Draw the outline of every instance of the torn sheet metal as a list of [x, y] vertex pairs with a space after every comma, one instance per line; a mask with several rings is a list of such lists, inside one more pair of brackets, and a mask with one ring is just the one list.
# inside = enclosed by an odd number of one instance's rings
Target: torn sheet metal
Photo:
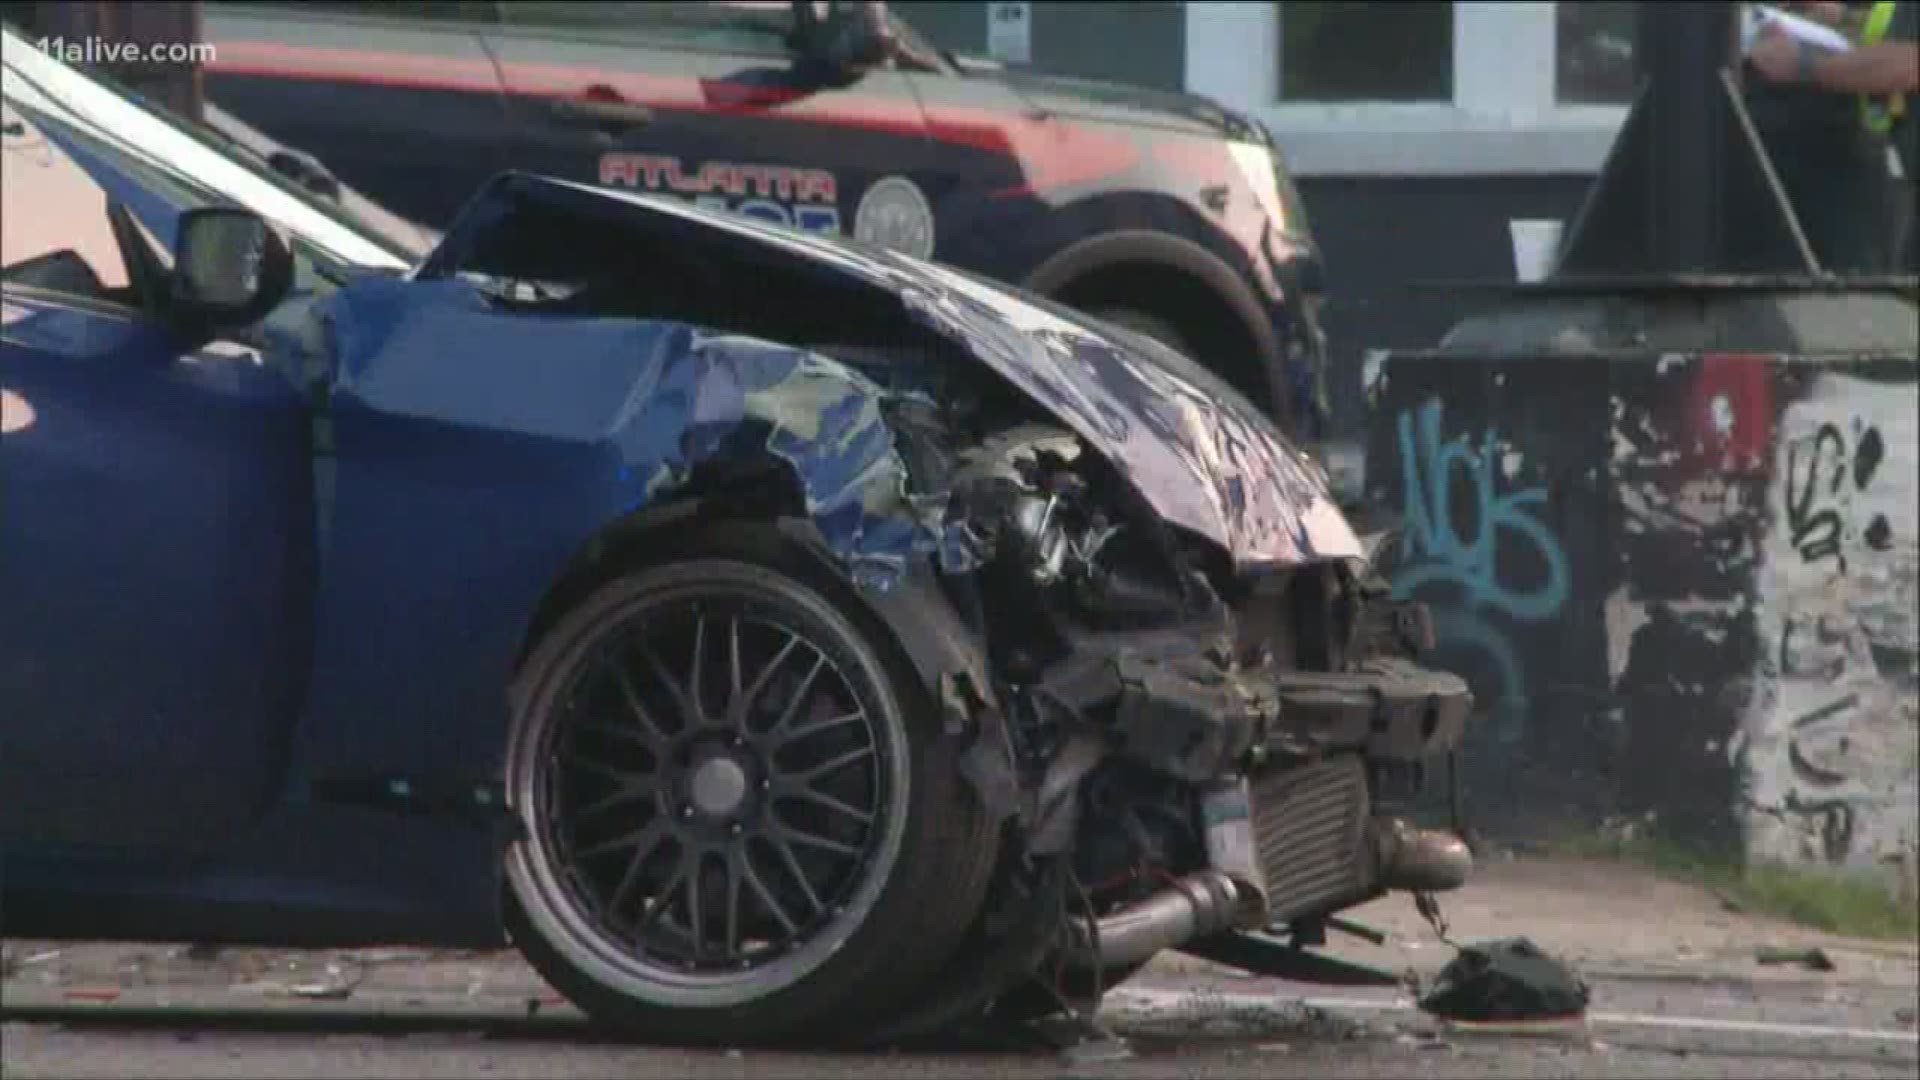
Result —
[[898, 578], [914, 553], [954, 552], [943, 521], [944, 501], [911, 497], [908, 473], [881, 412], [883, 390], [842, 363], [798, 349], [742, 336], [709, 333], [680, 323], [593, 318], [540, 318], [498, 310], [467, 282], [369, 279], [335, 295], [325, 306], [337, 359], [330, 393], [336, 408], [362, 407], [385, 415], [453, 426], [509, 431], [541, 439], [597, 445], [613, 460], [626, 512], [636, 511], [687, 484], [703, 464], [766, 456], [787, 466], [823, 539], [862, 585], [885, 588]]
[[1364, 558], [1362, 546], [1331, 497], [1324, 474], [1254, 407], [1183, 356], [1136, 336], [1109, 336], [1064, 309], [959, 272], [889, 252], [701, 210], [677, 201], [508, 172], [478, 193], [419, 272], [426, 279], [452, 277], [487, 243], [487, 235], [524, 205], [584, 216], [640, 238], [670, 237], [675, 243], [753, 243], [756, 255], [797, 259], [808, 271], [844, 279], [852, 291], [890, 296], [930, 330], [943, 336], [1069, 427], [1132, 481], [1155, 510], [1171, 523], [1220, 544], [1244, 571], [1322, 560]]

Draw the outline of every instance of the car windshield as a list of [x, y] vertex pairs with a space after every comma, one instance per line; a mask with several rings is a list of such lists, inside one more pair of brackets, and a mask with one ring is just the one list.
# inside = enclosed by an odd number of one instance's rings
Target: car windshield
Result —
[[330, 278], [356, 267], [405, 270], [415, 259], [404, 246], [340, 208], [279, 175], [267, 162], [208, 126], [187, 121], [100, 74], [68, 66], [27, 43], [9, 27], [0, 28], [6, 48], [4, 92], [10, 103], [33, 114], [37, 124], [112, 148], [112, 161], [101, 168], [125, 170], [123, 199], [149, 229], [162, 236], [171, 236], [171, 219], [184, 209], [213, 205], [239, 205], [284, 227]]

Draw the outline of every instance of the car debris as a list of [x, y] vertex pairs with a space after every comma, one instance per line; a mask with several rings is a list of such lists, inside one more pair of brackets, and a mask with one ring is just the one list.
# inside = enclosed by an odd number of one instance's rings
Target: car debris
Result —
[[351, 983], [311, 983], [290, 985], [285, 989], [288, 996], [313, 1000], [343, 1000], [350, 997], [355, 987]]
[[1422, 1030], [1400, 1033], [1394, 1040], [1397, 1045], [1416, 1049], [1432, 1051], [1449, 1051], [1454, 1049], [1453, 1045], [1446, 1041], [1437, 1031]]
[[1443, 968], [1432, 987], [1419, 1000], [1420, 1009], [1446, 1020], [1474, 1023], [1557, 1022], [1583, 1017], [1590, 1000], [1590, 988], [1571, 968], [1539, 949], [1529, 938], [1511, 938], [1460, 947], [1458, 955]]

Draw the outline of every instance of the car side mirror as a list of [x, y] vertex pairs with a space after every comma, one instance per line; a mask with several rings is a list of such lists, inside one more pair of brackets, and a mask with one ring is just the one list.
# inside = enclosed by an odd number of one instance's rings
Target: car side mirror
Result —
[[[883, 64], [894, 55], [897, 45], [887, 18], [887, 8], [884, 2], [845, 2], [837, 0], [821, 5], [805, 0], [798, 0], [794, 5], [804, 59], [838, 79], [851, 80], [870, 68]], [[818, 11], [824, 6], [824, 18]]]
[[175, 314], [184, 321], [214, 329], [243, 326], [260, 319], [284, 298], [291, 286], [293, 273], [291, 250], [264, 218], [251, 212], [234, 208], [204, 208], [182, 212], [175, 237], [172, 298]]

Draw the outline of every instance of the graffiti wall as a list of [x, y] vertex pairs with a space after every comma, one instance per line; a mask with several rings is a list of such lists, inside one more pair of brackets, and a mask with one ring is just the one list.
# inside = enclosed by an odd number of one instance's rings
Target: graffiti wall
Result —
[[1916, 681], [1917, 620], [1920, 607], [1920, 440], [1914, 386], [1821, 372], [1806, 378], [1779, 419], [1767, 503], [1768, 527], [1756, 598], [1756, 620], [1761, 649], [1747, 721], [1744, 762], [1749, 852], [1753, 857], [1792, 862], [1822, 862], [1862, 869], [1913, 866], [1920, 841], [1920, 682]]
[[1654, 814], [1672, 834], [1762, 859], [1857, 868], [1915, 865], [1920, 799], [1920, 616], [1920, 396], [1911, 362], [1802, 364], [1771, 356], [1721, 355], [1493, 362], [1379, 355], [1367, 365], [1374, 420], [1368, 443], [1367, 486], [1377, 505], [1397, 511], [1403, 533], [1389, 570], [1397, 592], [1433, 608], [1442, 664], [1468, 678], [1481, 705], [1467, 769], [1470, 802], [1494, 822]]
[[[1512, 635], [1549, 625], [1564, 612], [1569, 584], [1567, 559], [1558, 536], [1539, 516], [1550, 500], [1546, 485], [1518, 480], [1522, 452], [1490, 430], [1442, 439], [1443, 404], [1434, 398], [1396, 417], [1397, 448], [1402, 470], [1404, 561], [1394, 579], [1396, 597], [1429, 596], [1443, 588], [1453, 594], [1436, 602], [1436, 633], [1451, 644], [1479, 650], [1491, 669], [1496, 686], [1491, 713], [1494, 739], [1509, 743], [1522, 739], [1533, 696]], [[1531, 563], [1532, 576], [1515, 567]]]
[[1442, 369], [1375, 370], [1370, 379], [1377, 419], [1368, 444], [1368, 488], [1377, 505], [1395, 512], [1403, 531], [1389, 567], [1397, 596], [1422, 600], [1433, 613], [1439, 649], [1432, 662], [1461, 674], [1473, 686], [1481, 714], [1470, 733], [1462, 772], [1478, 811], [1498, 816], [1551, 799], [1573, 805], [1603, 791], [1603, 764], [1611, 757], [1603, 652], [1602, 591], [1591, 576], [1602, 565], [1604, 420], [1600, 411], [1579, 407], [1583, 381], [1603, 377], [1604, 371], [1493, 370], [1451, 363]]
[[1617, 761], [1616, 812], [1655, 816], [1667, 834], [1718, 850], [1738, 849], [1743, 832], [1737, 754], [1757, 657], [1752, 595], [1766, 526], [1765, 503], [1774, 420], [1773, 365], [1768, 357], [1674, 355], [1648, 363], [1617, 365], [1609, 385], [1611, 534], [1607, 571], [1608, 674], [1622, 739]]

